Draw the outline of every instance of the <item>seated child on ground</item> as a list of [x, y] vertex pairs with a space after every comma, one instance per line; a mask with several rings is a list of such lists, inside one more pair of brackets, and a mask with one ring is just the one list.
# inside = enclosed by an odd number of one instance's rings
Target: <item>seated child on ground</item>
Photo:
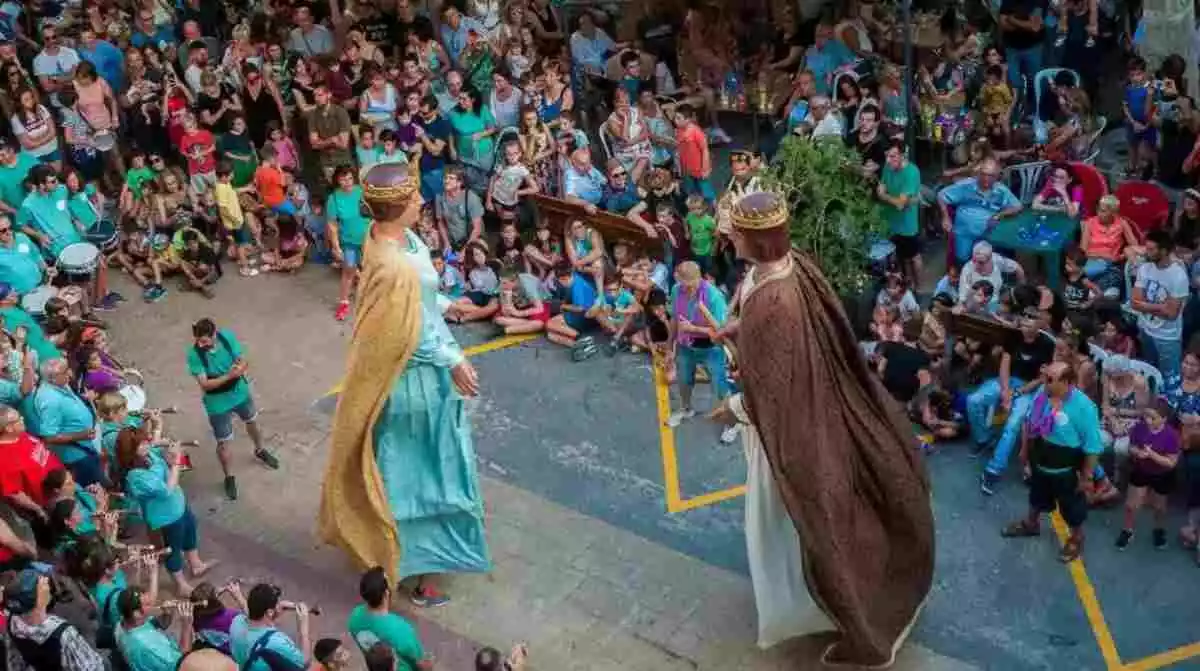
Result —
[[465, 276], [465, 291], [463, 297], [458, 299], [452, 309], [454, 313], [453, 317], [460, 322], [492, 319], [500, 309], [498, 298], [499, 288], [498, 262], [490, 256], [487, 245], [481, 239], [469, 242], [464, 251], [465, 257], [463, 268]]
[[905, 278], [898, 274], [888, 274], [885, 285], [877, 295], [876, 304], [882, 306], [895, 306], [898, 310], [901, 324], [920, 314], [921, 310], [919, 305]]
[[458, 271], [454, 266], [447, 264], [441, 251], [430, 252], [433, 265], [439, 276], [439, 293], [449, 299], [455, 301], [463, 296], [463, 284]]
[[511, 269], [505, 271], [500, 277], [499, 312], [493, 321], [503, 329], [505, 335], [538, 333], [545, 329], [546, 324], [550, 318], [549, 305], [542, 302], [538, 295], [529, 295], [524, 283], [520, 282], [517, 273]]
[[576, 272], [569, 263], [561, 262], [555, 269], [555, 275], [558, 282], [557, 299], [561, 301], [559, 311], [547, 324], [547, 338], [553, 342], [568, 347], [573, 347], [583, 340], [591, 341], [590, 333], [597, 331], [600, 327], [596, 319], [598, 312], [598, 293], [590, 278], [584, 274]]

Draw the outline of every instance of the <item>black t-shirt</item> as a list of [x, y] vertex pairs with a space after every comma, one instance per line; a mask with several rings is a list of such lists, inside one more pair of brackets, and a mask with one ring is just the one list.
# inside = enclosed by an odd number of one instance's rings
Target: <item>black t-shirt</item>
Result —
[[[782, 61], [788, 57], [793, 47], [803, 48], [805, 46], [801, 39], [798, 31], [795, 31], [793, 35], [788, 36], [786, 30], [780, 30], [775, 33], [772, 43], [772, 51], [771, 60], [775, 62]], [[801, 65], [800, 60], [789, 70], [795, 70]]]
[[929, 356], [918, 348], [895, 342], [885, 342], [880, 345], [876, 353], [887, 361], [882, 380], [885, 387], [897, 400], [907, 403], [913, 399], [920, 387], [918, 372], [923, 369], [928, 369], [931, 364]]
[[[1045, 0], [1003, 0], [1000, 11], [1000, 15], [1008, 15], [1021, 20], [1026, 20], [1038, 13], [1045, 19], [1047, 9]], [[1003, 44], [1006, 48], [1025, 49], [1041, 46], [1044, 41], [1044, 31], [1032, 31], [1024, 29], [1011, 29], [1002, 31]]]
[[1087, 285], [1085, 276], [1081, 275], [1076, 280], [1065, 279], [1062, 294], [1066, 309], [1071, 310], [1083, 310], [1090, 297], [1090, 290]]
[[[415, 31], [417, 25], [421, 24], [427, 26], [430, 34], [435, 34], [432, 23], [429, 18], [417, 14], [411, 22], [405, 22], [394, 16], [385, 14], [385, 19], [390, 20], [390, 44], [402, 51], [407, 47], [409, 34]], [[390, 52], [392, 48], [381, 42], [376, 45]]]
[[1186, 249], [1197, 249], [1197, 239], [1200, 238], [1200, 219], [1193, 219], [1182, 213], [1178, 220], [1178, 228], [1174, 235], [1175, 244]]
[[212, 267], [217, 265], [217, 257], [213, 248], [202, 243], [195, 251], [185, 248], [181, 255], [182, 259], [192, 265], [204, 265]]
[[[230, 86], [222, 84], [220, 96], [215, 97], [202, 92], [198, 95], [196, 104], [198, 111], [216, 114], [221, 108], [223, 100], [228, 100], [235, 92]], [[200, 124], [216, 134], [226, 133], [235, 112], [227, 112], [218, 119], [217, 123], [210, 126], [204, 123], [202, 115], [198, 115]]]
[[878, 131], [871, 140], [865, 143], [861, 141], [858, 133], [852, 134], [848, 140], [848, 144], [859, 152], [862, 158], [864, 164], [869, 160], [874, 161], [877, 166], [881, 168], [885, 163], [885, 156], [887, 148], [883, 137]]
[[1158, 156], [1158, 179], [1169, 187], [1176, 189], [1185, 189], [1193, 185], [1189, 175], [1183, 171], [1182, 164], [1192, 150], [1196, 140], [1196, 134], [1178, 122], [1178, 108], [1160, 105], [1160, 129], [1161, 145]]
[[356, 28], [362, 31], [367, 40], [371, 42], [380, 48], [385, 48], [393, 32], [393, 24], [383, 14], [377, 14], [373, 16], [366, 16], [359, 20], [355, 25]]
[[1024, 337], [1018, 334], [1006, 348], [1007, 353], [1011, 355], [1010, 376], [1027, 383], [1040, 376], [1042, 367], [1052, 362], [1055, 348], [1055, 344], [1042, 334], [1038, 335], [1032, 343], [1025, 341]]

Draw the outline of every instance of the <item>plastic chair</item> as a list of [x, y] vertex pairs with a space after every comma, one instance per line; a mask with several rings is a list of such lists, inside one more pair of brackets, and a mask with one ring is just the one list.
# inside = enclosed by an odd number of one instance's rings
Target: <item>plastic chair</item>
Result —
[[1137, 181], [1128, 181], [1119, 185], [1114, 194], [1120, 201], [1119, 213], [1134, 225], [1140, 237], [1144, 238], [1146, 233], [1164, 226], [1168, 221], [1171, 206], [1169, 198], [1161, 188], [1151, 182]]
[[1104, 116], [1099, 116], [1096, 129], [1089, 135], [1088, 142], [1088, 157], [1083, 160], [1086, 163], [1093, 165], [1100, 152], [1098, 145], [1100, 139], [1107, 127], [1108, 119]]
[[[1041, 185], [1043, 174], [1052, 163], [1048, 161], [1035, 161], [1007, 167], [1002, 174], [1003, 179], [1018, 197], [1021, 202], [1026, 205], [1031, 203]], [[1017, 180], [1014, 185], [1014, 176]]]
[[1106, 350], [1093, 343], [1088, 343], [1089, 354], [1091, 358], [1096, 364], [1101, 365], [1108, 358], [1109, 354]]
[[1107, 181], [1103, 174], [1092, 165], [1084, 162], [1074, 162], [1067, 165], [1075, 181], [1082, 190], [1081, 217], [1093, 216], [1096, 212], [1099, 200], [1109, 193]]
[[1145, 378], [1148, 384], [1151, 396], [1155, 396], [1163, 389], [1164, 379], [1162, 374], [1156, 367], [1145, 361], [1131, 358], [1130, 362], [1132, 371], [1140, 374]]
[[1034, 100], [1035, 108], [1032, 112], [1035, 140], [1036, 144], [1046, 144], [1048, 133], [1045, 120], [1040, 119], [1041, 101], [1044, 89], [1047, 90], [1059, 73], [1067, 72], [1073, 76], [1075, 87], [1080, 86], [1081, 79], [1079, 74], [1073, 70], [1065, 68], [1047, 68], [1038, 72], [1034, 79]]
[[605, 153], [605, 160], [615, 157], [611, 148], [612, 142], [607, 126], [607, 122], [601, 123], [597, 131], [600, 141]]

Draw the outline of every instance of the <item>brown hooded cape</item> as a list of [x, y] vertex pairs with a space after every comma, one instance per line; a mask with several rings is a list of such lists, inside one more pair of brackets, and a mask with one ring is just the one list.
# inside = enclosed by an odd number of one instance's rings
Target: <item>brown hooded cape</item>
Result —
[[931, 585], [934, 562], [934, 531], [927, 479], [909, 422], [866, 365], [840, 301], [815, 264], [801, 255], [793, 254], [793, 271], [755, 286], [742, 303], [738, 348], [740, 377], [751, 420], [757, 427], [782, 498], [800, 536], [810, 594], [840, 630], [843, 637], [826, 652], [825, 661], [877, 667], [889, 666], [921, 609]]

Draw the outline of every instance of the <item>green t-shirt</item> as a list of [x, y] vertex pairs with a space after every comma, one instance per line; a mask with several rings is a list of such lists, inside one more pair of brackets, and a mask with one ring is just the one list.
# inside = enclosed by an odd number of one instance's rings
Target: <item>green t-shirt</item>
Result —
[[[230, 330], [220, 329], [212, 347], [206, 354], [207, 366], [201, 359], [194, 345], [187, 349], [187, 361], [189, 374], [193, 376], [205, 375], [209, 379], [221, 377], [231, 370], [235, 361], [245, 354], [240, 343]], [[230, 390], [212, 393], [203, 392], [203, 403], [208, 415], [217, 415], [229, 412], [251, 399], [249, 381], [243, 375]]]
[[361, 186], [356, 185], [348, 192], [339, 189], [330, 194], [327, 200], [325, 210], [327, 219], [335, 219], [340, 243], [359, 246], [363, 246], [369, 226], [369, 220], [363, 215], [362, 208], [363, 199]]
[[352, 611], [348, 620], [347, 628], [358, 646], [364, 651], [368, 649], [377, 642], [383, 642], [392, 649], [398, 660], [397, 671], [414, 671], [425, 654], [414, 628], [406, 619], [394, 613], [379, 614], [370, 612], [364, 604], [359, 604]]
[[25, 327], [28, 333], [27, 342], [30, 348], [36, 352], [39, 361], [44, 361], [53, 358], [61, 358], [62, 354], [56, 346], [47, 339], [41, 325], [26, 312], [18, 306], [0, 308], [0, 317], [4, 329], [11, 333], [19, 327]]
[[691, 248], [694, 255], [704, 257], [712, 256], [715, 252], [715, 242], [716, 224], [714, 218], [707, 214], [699, 215], [690, 212], [685, 219], [691, 238]]
[[0, 199], [15, 210], [20, 208], [27, 192], [24, 182], [31, 168], [40, 164], [39, 160], [27, 152], [21, 151], [16, 154], [16, 162], [10, 166], [0, 165]]
[[892, 235], [913, 236], [918, 235], [918, 198], [921, 186], [919, 169], [911, 163], [907, 163], [898, 171], [886, 165], [882, 168], [881, 181], [890, 197], [908, 196], [908, 203], [903, 209], [895, 207], [888, 203], [881, 204]]
[[146, 182], [155, 179], [156, 175], [154, 171], [148, 167], [131, 169], [126, 173], [125, 182], [135, 198], [142, 199], [142, 185]]
[[80, 222], [86, 230], [90, 230], [99, 219], [98, 213], [90, 200], [95, 194], [97, 190], [94, 184], [88, 183], [83, 190], [70, 196], [68, 203], [68, 208], [72, 218]]

